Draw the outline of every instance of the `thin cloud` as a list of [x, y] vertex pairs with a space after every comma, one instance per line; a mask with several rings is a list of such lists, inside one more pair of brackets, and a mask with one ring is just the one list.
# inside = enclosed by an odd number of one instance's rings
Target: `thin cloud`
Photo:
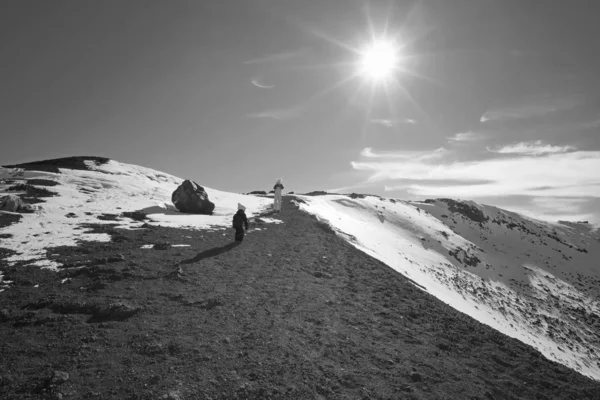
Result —
[[540, 139], [536, 141], [522, 142], [509, 145], [496, 149], [486, 148], [489, 152], [503, 154], [529, 155], [536, 156], [550, 154], [563, 153], [576, 150], [576, 147], [570, 145], [558, 146], [548, 144], [544, 144]]
[[248, 118], [267, 119], [271, 119], [281, 121], [291, 120], [300, 117], [302, 110], [298, 107], [292, 107], [287, 109], [273, 109], [267, 110], [260, 112], [247, 114]]
[[395, 125], [395, 121], [394, 120], [386, 119], [371, 119], [370, 121], [372, 124], [379, 125], [389, 128], [393, 127]]
[[471, 142], [481, 140], [485, 137], [484, 136], [480, 134], [470, 131], [466, 132], [457, 133], [452, 136], [447, 138], [449, 142]]
[[[353, 169], [370, 173], [369, 181], [391, 183], [405, 179], [415, 179], [422, 183], [403, 185], [410, 193], [420, 196], [443, 196], [465, 198], [520, 195], [539, 197], [557, 196], [568, 197], [593, 197], [600, 198], [600, 177], [596, 171], [600, 171], [600, 151], [579, 151], [563, 153], [548, 153], [542, 156], [517, 156], [469, 162], [450, 162], [439, 156], [439, 152], [430, 152], [429, 156], [422, 154], [416, 158], [405, 157], [395, 158], [372, 158], [370, 151], [363, 150], [366, 160], [352, 163]], [[463, 181], [462, 185], [454, 184]]]
[[486, 111], [481, 117], [479, 122], [484, 123], [494, 121], [524, 119], [545, 115], [556, 112], [575, 108], [583, 102], [581, 98], [575, 96], [560, 98], [554, 98], [547, 96], [537, 96], [526, 99], [519, 104], [502, 108], [493, 109]]
[[560, 213], [575, 213], [579, 212], [580, 208], [587, 203], [587, 199], [578, 198], [560, 197], [537, 197], [532, 199], [532, 204], [537, 207], [543, 209], [547, 210], [546, 213], [548, 212], [557, 214]]
[[417, 121], [417, 120], [409, 118], [404, 119], [402, 120], [398, 120], [383, 118], [373, 118], [370, 122], [375, 125], [379, 125], [383, 126], [387, 128], [391, 128], [397, 125], [402, 124], [412, 125], [416, 125]]
[[357, 189], [362, 189], [374, 186], [368, 182], [360, 182], [360, 183], [353, 185], [346, 186], [327, 189], [326, 192], [331, 193], [345, 193], [356, 190]]
[[251, 82], [253, 85], [259, 88], [264, 89], [271, 89], [275, 88], [275, 85], [268, 85], [261, 82], [257, 79], [253, 79]]
[[380, 118], [375, 118], [370, 120], [370, 123], [383, 126], [389, 128], [393, 127], [399, 124], [406, 124], [413, 125], [417, 124], [417, 121], [413, 119], [407, 118], [408, 119], [399, 120]]
[[486, 184], [493, 183], [493, 181], [487, 180], [462, 180], [440, 179], [401, 179], [399, 184], [391, 185], [384, 185], [384, 191], [394, 191], [410, 189], [412, 185], [418, 184], [437, 185], [455, 186], [468, 185], [482, 185]]
[[281, 62], [289, 60], [303, 55], [308, 51], [305, 47], [300, 49], [291, 51], [286, 51], [272, 54], [262, 57], [243, 62], [247, 65], [258, 64], [263, 64]]
[[389, 160], [420, 160], [418, 161], [436, 160], [445, 156], [448, 152], [448, 150], [442, 147], [432, 151], [374, 151], [371, 147], [366, 147], [361, 151], [360, 155], [365, 158]]

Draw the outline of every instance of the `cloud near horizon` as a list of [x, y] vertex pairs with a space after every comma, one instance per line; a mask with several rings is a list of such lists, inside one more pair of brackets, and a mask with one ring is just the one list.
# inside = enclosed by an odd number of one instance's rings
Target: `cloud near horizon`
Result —
[[571, 151], [575, 151], [577, 148], [571, 145], [557, 146], [548, 144], [544, 144], [540, 139], [536, 141], [522, 142], [504, 146], [494, 150], [488, 147], [486, 147], [487, 152], [503, 154], [539, 155], [562, 153]]
[[[369, 173], [365, 183], [371, 185], [377, 183], [384, 185], [384, 191], [404, 191], [412, 195], [421, 197], [449, 197], [462, 199], [524, 197], [531, 199], [549, 198], [544, 204], [548, 206], [548, 214], [552, 214], [550, 206], [553, 198], [560, 198], [563, 203], [572, 199], [570, 211], [581, 210], [584, 205], [595, 199], [600, 200], [600, 151], [558, 151], [559, 146], [539, 147], [548, 151], [537, 153], [526, 147], [514, 147], [515, 152], [505, 152], [506, 156], [472, 161], [457, 161], [455, 152], [442, 148], [431, 151], [415, 151], [377, 152], [370, 148], [363, 149], [360, 161], [351, 162], [353, 170]], [[561, 209], [558, 201], [555, 209]], [[596, 213], [596, 218], [600, 220], [600, 214]], [[542, 200], [538, 200], [538, 204], [542, 204]]]

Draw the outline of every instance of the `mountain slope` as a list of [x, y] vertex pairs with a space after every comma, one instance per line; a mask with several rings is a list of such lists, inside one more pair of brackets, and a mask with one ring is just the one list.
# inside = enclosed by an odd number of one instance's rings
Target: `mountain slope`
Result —
[[[24, 198], [25, 202], [34, 203], [38, 209], [35, 213], [21, 215], [19, 224], [3, 228], [3, 234], [11, 238], [3, 241], [0, 245], [15, 253], [4, 260], [11, 264], [25, 261], [30, 265], [54, 268], [61, 266], [48, 258], [46, 248], [64, 245], [75, 245], [83, 241], [109, 241], [110, 237], [105, 234], [86, 233], [82, 227], [90, 223], [118, 223], [123, 229], [135, 229], [144, 224], [178, 227], [185, 226], [192, 228], [217, 229], [228, 226], [239, 202], [247, 206], [249, 216], [266, 208], [271, 203], [269, 199], [223, 192], [205, 187], [211, 201], [217, 204], [213, 215], [195, 215], [179, 213], [171, 204], [171, 194], [183, 180], [174, 176], [147, 168], [96, 157], [71, 157], [63, 159], [50, 160], [0, 168], [0, 194], [17, 194]], [[141, 221], [129, 218], [121, 213], [139, 211], [149, 216], [147, 220]]]
[[598, 236], [585, 224], [550, 224], [525, 218], [516, 214], [493, 207], [445, 199], [411, 202], [368, 196], [327, 195], [317, 197], [303, 195], [301, 207], [327, 222], [352, 244], [410, 278], [429, 292], [453, 307], [500, 331], [535, 347], [547, 357], [600, 381], [600, 306], [599, 302], [600, 268], [597, 262], [600, 251]]
[[[533, 220], [493, 207], [445, 199], [411, 202], [357, 195], [335, 196], [296, 196], [293, 201], [304, 211], [315, 215], [323, 222], [316, 225], [330, 233], [334, 231], [347, 242], [409, 278], [410, 282], [458, 310], [502, 332], [534, 347], [547, 357], [599, 381], [599, 270], [595, 260], [600, 250], [597, 234], [585, 224], [550, 224]], [[140, 246], [170, 249], [170, 245], [193, 246], [192, 251], [201, 250], [191, 264], [204, 264], [208, 258], [228, 257], [229, 247], [212, 250], [189, 240], [201, 233], [201, 239], [223, 237], [239, 201], [247, 206], [249, 215], [256, 225], [250, 236], [267, 234], [270, 241], [303, 248], [297, 256], [300, 269], [318, 279], [333, 279], [331, 271], [304, 254], [312, 251], [305, 241], [312, 243], [313, 230], [292, 225], [274, 228], [284, 220], [266, 215], [272, 199], [234, 194], [207, 188], [210, 199], [218, 205], [213, 216], [181, 214], [170, 206], [170, 195], [182, 179], [150, 169], [99, 158], [74, 157], [0, 168], [0, 193], [16, 194], [38, 208], [32, 213], [0, 213], [0, 298], [17, 299], [19, 292], [32, 301], [15, 300], [15, 308], [27, 307], [35, 298], [63, 311], [50, 300], [39, 297], [42, 293], [53, 298], [72, 277], [70, 271], [84, 271], [92, 281], [78, 286], [84, 290], [82, 302], [89, 288], [107, 288], [106, 276], [95, 272], [105, 264], [119, 263], [135, 254], [143, 259]], [[167, 263], [170, 268], [182, 262], [170, 256], [168, 261], [155, 256], [147, 267], [156, 280]], [[377, 314], [396, 307], [393, 301], [379, 298], [383, 303]], [[274, 260], [273, 254], [268, 252], [254, 258], [260, 264]], [[110, 254], [110, 250], [122, 247], [130, 254]], [[132, 274], [124, 270], [107, 276], [124, 277]], [[255, 249], [269, 249], [268, 244], [257, 241]], [[118, 286], [106, 296], [114, 298], [122, 287]], [[39, 290], [40, 280], [48, 282], [48, 289]], [[271, 283], [277, 292], [285, 282]], [[282, 263], [289, 264], [294, 257], [286, 256]], [[139, 243], [145, 237], [153, 237], [151, 242]], [[365, 282], [361, 290], [374, 290]], [[270, 235], [274, 230], [283, 236], [275, 238]], [[393, 324], [404, 316], [396, 313]], [[15, 316], [5, 317], [14, 324]], [[85, 310], [97, 310], [96, 305]]]
[[[129, 231], [104, 223], [87, 226], [95, 232], [110, 235], [112, 242], [83, 242], [77, 247], [54, 247], [52, 259], [62, 264], [57, 273], [47, 268], [7, 267], [6, 274], [15, 284], [0, 294], [3, 310], [0, 314], [0, 391], [5, 399], [42, 398], [201, 399], [441, 399], [474, 400], [559, 399], [596, 400], [600, 384], [544, 357], [538, 351], [451, 308], [381, 262], [354, 248], [313, 216], [295, 209], [285, 197], [283, 212], [276, 217], [284, 223], [266, 225], [256, 218], [242, 246], [230, 246], [233, 232], [153, 226]], [[166, 241], [182, 247], [143, 248], [149, 244]]]

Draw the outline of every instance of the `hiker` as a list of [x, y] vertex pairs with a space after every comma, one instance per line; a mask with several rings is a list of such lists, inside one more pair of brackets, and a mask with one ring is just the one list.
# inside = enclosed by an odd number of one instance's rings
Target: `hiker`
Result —
[[273, 209], [278, 212], [282, 211], [281, 210], [282, 202], [282, 189], [283, 191], [284, 187], [282, 184], [282, 179], [280, 178], [278, 179], [277, 179], [276, 183], [273, 188], [274, 190], [274, 202]]
[[246, 207], [239, 203], [238, 204], [238, 212], [234, 215], [232, 224], [234, 229], [236, 229], [235, 238], [235, 242], [240, 245], [243, 240], [244, 236], [244, 226], [247, 231], [248, 229], [248, 221], [245, 212]]

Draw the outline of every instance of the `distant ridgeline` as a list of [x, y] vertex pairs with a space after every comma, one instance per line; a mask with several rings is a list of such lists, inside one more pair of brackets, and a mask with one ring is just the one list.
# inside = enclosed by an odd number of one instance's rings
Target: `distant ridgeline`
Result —
[[3, 168], [19, 168], [32, 171], [39, 171], [55, 173], [60, 173], [59, 168], [78, 170], [92, 170], [89, 166], [91, 162], [97, 165], [102, 165], [107, 163], [110, 159], [105, 157], [89, 156], [74, 156], [64, 158], [52, 159], [13, 165], [4, 165]]

